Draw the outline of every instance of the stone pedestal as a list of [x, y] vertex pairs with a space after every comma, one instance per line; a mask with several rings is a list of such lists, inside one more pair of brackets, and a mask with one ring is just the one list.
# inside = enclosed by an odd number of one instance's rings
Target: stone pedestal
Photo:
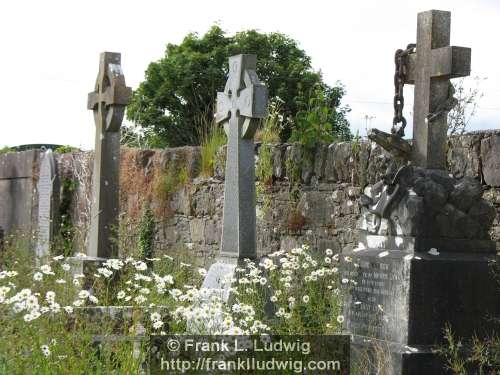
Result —
[[353, 335], [352, 356], [354, 366], [369, 359], [373, 363], [379, 362], [378, 366], [388, 369], [390, 374], [444, 374], [443, 364], [435, 351], [435, 347], [443, 343], [443, 328], [449, 323], [457, 337], [471, 338], [475, 333], [479, 338], [494, 334], [495, 326], [488, 318], [500, 316], [500, 293], [489, 263], [500, 258], [494, 253], [471, 253], [453, 252], [441, 252], [437, 255], [409, 250], [365, 249], [344, 254], [352, 258], [352, 262], [343, 260], [343, 277], [349, 279], [347, 297], [345, 305], [346, 330]]

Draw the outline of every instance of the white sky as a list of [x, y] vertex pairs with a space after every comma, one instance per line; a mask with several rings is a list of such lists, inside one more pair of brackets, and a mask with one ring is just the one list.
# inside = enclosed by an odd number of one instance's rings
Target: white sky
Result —
[[[338, 79], [346, 85], [347, 91], [344, 102], [353, 107], [349, 117], [353, 130], [360, 129], [361, 134], [365, 133], [365, 115], [376, 116], [369, 126], [388, 130], [392, 122], [393, 56], [395, 50], [415, 41], [417, 12], [432, 9], [450, 10], [452, 14], [451, 45], [472, 47], [472, 74], [487, 78], [482, 85], [484, 96], [480, 104], [481, 108], [471, 124], [471, 129], [500, 128], [500, 67], [499, 63], [500, 1], [496, 0], [418, 0], [376, 0], [240, 1], [191, 0], [173, 1], [107, 1], [103, 0], [27, 1], [1, 1], [0, 8], [0, 28], [2, 55], [0, 62], [0, 135], [0, 146], [33, 143], [67, 144], [93, 149], [94, 125], [91, 113], [86, 108], [87, 92], [92, 91], [98, 68], [99, 53], [104, 50], [122, 53], [122, 65], [128, 85], [135, 89], [141, 81], [149, 63], [162, 57], [167, 43], [179, 43], [187, 33], [193, 31], [202, 34], [216, 22], [231, 33], [252, 28], [265, 32], [280, 31], [295, 39], [312, 58], [314, 68], [322, 70], [326, 82], [333, 85]], [[405, 89], [407, 97], [405, 111], [411, 129], [412, 89]]]

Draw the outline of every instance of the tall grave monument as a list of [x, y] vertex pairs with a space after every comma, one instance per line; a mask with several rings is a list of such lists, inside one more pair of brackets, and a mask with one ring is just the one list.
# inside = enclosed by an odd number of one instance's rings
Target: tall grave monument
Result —
[[117, 232], [119, 208], [119, 177], [120, 155], [120, 129], [126, 106], [130, 102], [131, 90], [125, 83], [125, 79], [121, 66], [121, 53], [103, 52], [100, 56], [99, 71], [94, 91], [88, 94], [88, 109], [93, 111], [96, 129], [95, 138], [95, 153], [93, 175], [91, 222], [87, 256], [106, 258], [118, 256], [115, 242]]
[[216, 119], [217, 123], [222, 123], [228, 138], [225, 180], [222, 236], [220, 255], [216, 262], [211, 266], [202, 287], [223, 291], [223, 297], [227, 298], [228, 285], [224, 283], [225, 277], [232, 275], [239, 261], [245, 258], [254, 259], [256, 255], [256, 224], [255, 181], [254, 136], [259, 120], [267, 116], [267, 89], [259, 80], [256, 73], [256, 55], [241, 54], [229, 58], [229, 76], [224, 91], [217, 94], [217, 108]]
[[[368, 136], [400, 160], [400, 169], [390, 168], [383, 180], [373, 186], [366, 188], [361, 198], [362, 216], [358, 225], [359, 246], [347, 255], [343, 270], [345, 276], [353, 281], [348, 289], [345, 310], [347, 331], [353, 335], [353, 357], [355, 362], [365, 355], [392, 374], [444, 374], [443, 364], [435, 352], [435, 347], [443, 342], [443, 328], [449, 323], [458, 337], [470, 338], [476, 333], [480, 338], [494, 333], [494, 324], [488, 317], [500, 317], [500, 294], [488, 264], [492, 260], [497, 259], [495, 244], [489, 237], [489, 231], [496, 214], [495, 209], [481, 197], [483, 192], [480, 182], [471, 178], [458, 180], [450, 176], [446, 170], [447, 114], [454, 104], [453, 89], [448, 79], [469, 75], [471, 50], [467, 48], [450, 46], [450, 12], [432, 10], [418, 14], [417, 43], [396, 54], [398, 84], [410, 83], [415, 85], [413, 140], [411, 144], [403, 139], [405, 120], [401, 117], [402, 103], [402, 87], [396, 83], [396, 114], [392, 134], [387, 134], [374, 129]], [[387, 352], [385, 356], [377, 356], [383, 348]]]

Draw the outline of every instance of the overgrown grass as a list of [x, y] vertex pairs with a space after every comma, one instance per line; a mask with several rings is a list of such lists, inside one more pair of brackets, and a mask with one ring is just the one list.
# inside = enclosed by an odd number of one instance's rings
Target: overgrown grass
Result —
[[220, 148], [227, 143], [227, 138], [222, 125], [218, 125], [213, 121], [209, 123], [205, 121], [205, 125], [201, 129], [201, 168], [201, 175], [204, 177], [212, 177], [215, 173], [215, 168], [217, 161], [217, 153]]
[[159, 201], [161, 206], [165, 207], [168, 203], [174, 193], [186, 185], [189, 181], [189, 177], [188, 172], [186, 166], [178, 169], [172, 165], [168, 166], [166, 170], [156, 174], [154, 181], [153, 192], [155, 198]]
[[[188, 333], [188, 321], [197, 332], [209, 334], [331, 334], [341, 332], [343, 319], [338, 318], [341, 311], [341, 294], [338, 281], [337, 260], [330, 249], [324, 254], [313, 253], [307, 246], [274, 253], [257, 264], [249, 260], [237, 270], [237, 278], [226, 281], [232, 283], [232, 298], [226, 303], [200, 287], [206, 271], [198, 268], [178, 253], [143, 259], [132, 257], [109, 260], [85, 277], [72, 273], [68, 258], [61, 257], [49, 257], [36, 264], [27, 248], [21, 248], [23, 241], [10, 242], [2, 256], [0, 278], [0, 373], [12, 375], [39, 374], [45, 375], [116, 374], [141, 374], [141, 367], [148, 355], [147, 337], [152, 334]], [[102, 306], [113, 306], [132, 313], [113, 319]], [[114, 335], [118, 335], [123, 339], [109, 341]], [[266, 312], [265, 308], [270, 302], [273, 307]], [[144, 336], [135, 336], [142, 329]], [[101, 336], [100, 343], [95, 341], [97, 335]]]
[[280, 137], [279, 136], [282, 125], [283, 117], [281, 113], [281, 107], [280, 102], [272, 102], [269, 106], [269, 114], [257, 132], [256, 136], [256, 140], [260, 140], [262, 144], [259, 151], [259, 161], [256, 170], [256, 175], [259, 181], [266, 186], [272, 185], [273, 179], [272, 149], [271, 145], [280, 141]]

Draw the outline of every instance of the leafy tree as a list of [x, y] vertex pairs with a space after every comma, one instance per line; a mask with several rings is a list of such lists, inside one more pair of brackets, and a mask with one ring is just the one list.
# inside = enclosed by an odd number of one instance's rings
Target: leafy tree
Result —
[[296, 41], [280, 33], [260, 33], [254, 30], [244, 31], [228, 37], [219, 26], [213, 26], [206, 34], [201, 37], [194, 33], [188, 34], [180, 45], [168, 44], [163, 58], [150, 64], [146, 72], [145, 79], [134, 93], [133, 99], [128, 108], [128, 118], [143, 129], [147, 143], [153, 147], [177, 146], [189, 144], [199, 144], [205, 131], [204, 126], [213, 115], [216, 93], [224, 88], [228, 70], [227, 61], [229, 56], [240, 53], [255, 53], [258, 57], [257, 73], [262, 81], [268, 86], [270, 98], [279, 97], [283, 102], [284, 125], [281, 132], [281, 139], [286, 140], [290, 137], [293, 118], [302, 108], [303, 103], [308, 103], [307, 97], [315, 92], [317, 86], [321, 85], [334, 105], [336, 115], [333, 130], [338, 122], [343, 130], [348, 125], [343, 112], [338, 109], [344, 90], [340, 87], [332, 88], [323, 83], [321, 73], [312, 70], [310, 57], [298, 46]]

